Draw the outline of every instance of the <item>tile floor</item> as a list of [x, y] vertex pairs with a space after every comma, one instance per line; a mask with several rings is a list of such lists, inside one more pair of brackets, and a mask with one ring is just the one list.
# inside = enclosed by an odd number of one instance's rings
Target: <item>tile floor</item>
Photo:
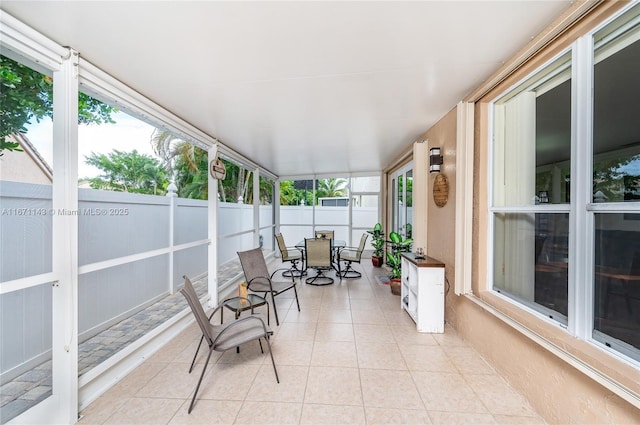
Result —
[[214, 353], [192, 413], [186, 414], [205, 356], [203, 349], [194, 373], [187, 372], [200, 335], [195, 323], [120, 382], [81, 412], [80, 425], [97, 424], [450, 424], [544, 424], [543, 419], [534, 411], [525, 398], [515, 391], [470, 347], [447, 325], [444, 334], [420, 334], [406, 313], [400, 310], [400, 299], [375, 277], [379, 270], [363, 263], [363, 277], [320, 287], [298, 284], [301, 313], [296, 310], [293, 293], [286, 293], [275, 299], [282, 323], [277, 327], [272, 313], [271, 326], [275, 333], [271, 341], [280, 379], [277, 384], [268, 354], [261, 354], [256, 343], [244, 345], [238, 355], [234, 350], [223, 353]]

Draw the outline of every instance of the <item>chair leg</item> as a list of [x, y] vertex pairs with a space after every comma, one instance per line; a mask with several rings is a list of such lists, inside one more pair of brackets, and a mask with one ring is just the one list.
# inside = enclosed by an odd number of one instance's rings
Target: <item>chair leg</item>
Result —
[[203, 368], [201, 375], [198, 382], [191, 402], [188, 410], [188, 414], [190, 414], [193, 408], [199, 388], [203, 379], [205, 373], [212, 353], [213, 349], [210, 347], [208, 356]]
[[268, 337], [265, 337], [269, 350], [269, 352], [274, 370], [274, 371], [276, 378], [277, 383], [279, 383], [279, 379], [275, 363], [272, 352], [272, 350], [269, 339]]
[[189, 373], [191, 373], [194, 367], [196, 359], [203, 341], [204, 339], [204, 335], [202, 335], [196, 351], [193, 358], [189, 371]]
[[297, 290], [295, 286], [293, 287], [296, 300], [297, 306], [298, 311], [300, 312], [300, 307], [298, 297]]
[[271, 292], [271, 295], [274, 312], [275, 317], [277, 326], [279, 326], [279, 321], [276, 304], [275, 303], [275, 298], [273, 294], [273, 292]]

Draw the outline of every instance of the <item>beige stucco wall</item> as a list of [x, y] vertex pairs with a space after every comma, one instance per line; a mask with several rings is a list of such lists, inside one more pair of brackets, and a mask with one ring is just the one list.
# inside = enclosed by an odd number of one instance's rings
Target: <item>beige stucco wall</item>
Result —
[[0, 180], [39, 184], [50, 184], [52, 183], [48, 176], [43, 171], [34, 160], [27, 152], [20, 152], [6, 151], [0, 158]]

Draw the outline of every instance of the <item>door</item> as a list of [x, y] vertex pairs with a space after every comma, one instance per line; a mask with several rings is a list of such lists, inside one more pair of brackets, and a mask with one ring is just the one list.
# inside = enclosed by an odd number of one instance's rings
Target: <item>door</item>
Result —
[[413, 211], [413, 199], [412, 195], [413, 181], [413, 163], [410, 163], [392, 174], [391, 188], [392, 188], [392, 207], [391, 227], [390, 231], [394, 231], [400, 234], [405, 238], [412, 237]]

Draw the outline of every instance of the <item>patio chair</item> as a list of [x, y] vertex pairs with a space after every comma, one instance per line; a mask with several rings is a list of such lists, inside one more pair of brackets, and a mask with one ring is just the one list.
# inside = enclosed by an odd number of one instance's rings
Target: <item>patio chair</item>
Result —
[[316, 276], [308, 277], [305, 282], [309, 284], [318, 286], [331, 284], [335, 281], [330, 277], [326, 276], [324, 272], [333, 268], [332, 259], [332, 253], [331, 240], [329, 239], [315, 238], [317, 239], [305, 239], [306, 265], [307, 269], [311, 268], [316, 269]]
[[334, 239], [334, 231], [332, 230], [316, 230], [315, 233], [315, 238], [320, 239]]
[[209, 347], [209, 352], [194, 393], [188, 412], [192, 411], [198, 391], [206, 371], [211, 355], [213, 351], [223, 352], [249, 342], [257, 340], [263, 353], [261, 338], [264, 338], [267, 344], [277, 382], [279, 383], [279, 379], [269, 340], [269, 336], [273, 334], [260, 317], [253, 315], [246, 317], [221, 325], [214, 325], [209, 322], [214, 313], [222, 308], [224, 303], [217, 306], [208, 318], [188, 277], [184, 276], [184, 286], [180, 291], [184, 296], [203, 334], [188, 373], [192, 373], [197, 355], [203, 340], [206, 340]]
[[368, 234], [364, 233], [362, 236], [358, 247], [348, 247], [340, 249], [337, 254], [337, 262], [345, 261], [345, 265], [344, 269], [340, 269], [339, 274], [340, 278], [360, 278], [362, 275], [357, 270], [353, 269], [352, 264], [361, 262], [362, 254], [364, 250]]
[[271, 296], [272, 305], [276, 320], [276, 323], [279, 327], [279, 321], [277, 309], [275, 301], [275, 297], [293, 288], [298, 310], [300, 312], [300, 308], [296, 286], [296, 283], [292, 275], [290, 281], [285, 282], [273, 280], [273, 276], [279, 271], [284, 269], [277, 269], [270, 275], [261, 249], [255, 248], [247, 251], [242, 251], [237, 253], [239, 257], [246, 281], [248, 285], [248, 290], [254, 292], [264, 293], [264, 298], [268, 292]]
[[276, 238], [281, 255], [282, 262], [290, 262], [291, 266], [289, 269], [282, 272], [282, 276], [287, 277], [300, 277], [305, 274], [304, 270], [298, 269], [298, 262], [303, 261], [303, 251], [295, 247], [291, 248], [286, 246], [284, 239], [281, 233], [276, 235]]

